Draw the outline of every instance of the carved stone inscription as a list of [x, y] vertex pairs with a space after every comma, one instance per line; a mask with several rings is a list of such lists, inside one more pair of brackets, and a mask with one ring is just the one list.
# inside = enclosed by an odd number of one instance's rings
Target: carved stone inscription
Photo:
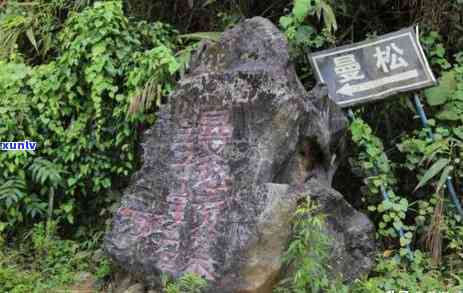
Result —
[[232, 131], [229, 112], [225, 110], [201, 112], [197, 123], [190, 124], [189, 117], [177, 124], [182, 126], [174, 130], [173, 140], [170, 146], [171, 158], [170, 167], [172, 176], [167, 201], [166, 215], [162, 219], [163, 235], [160, 245], [159, 264], [165, 271], [176, 272], [181, 266], [184, 272], [194, 272], [211, 280], [215, 279], [215, 270], [214, 265], [218, 263], [213, 258], [211, 251], [219, 235], [219, 227], [223, 220], [223, 211], [227, 204], [232, 183], [229, 167], [223, 155], [224, 148], [231, 141]]

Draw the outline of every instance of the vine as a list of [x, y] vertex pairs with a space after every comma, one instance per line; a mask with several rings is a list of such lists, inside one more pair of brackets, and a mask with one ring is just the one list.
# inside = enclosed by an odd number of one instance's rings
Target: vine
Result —
[[[71, 12], [58, 36], [58, 57], [46, 64], [32, 66], [6, 58], [0, 61], [0, 141], [18, 141], [27, 139], [37, 142], [37, 150], [33, 152], [0, 152], [0, 228], [12, 230], [17, 223], [41, 220], [47, 213], [49, 219], [54, 218], [63, 222], [73, 223], [75, 217], [92, 211], [88, 209], [89, 200], [95, 209], [104, 200], [104, 196], [94, 196], [115, 187], [116, 179], [125, 177], [131, 173], [136, 164], [135, 147], [138, 135], [138, 125], [154, 123], [155, 117], [149, 102], [142, 111], [132, 111], [137, 115], [127, 115], [132, 101], [144, 93], [148, 101], [152, 91], [156, 93], [155, 101], [159, 102], [161, 96], [167, 95], [173, 87], [173, 76], [179, 68], [173, 49], [176, 32], [165, 24], [140, 22], [133, 23], [124, 15], [121, 1], [97, 2], [79, 12]], [[142, 90], [154, 84], [155, 90]]]
[[[406, 225], [405, 220], [409, 205], [408, 200], [394, 193], [393, 187], [398, 183], [393, 173], [394, 169], [394, 165], [386, 156], [383, 145], [378, 137], [374, 135], [370, 127], [360, 118], [354, 118], [350, 126], [353, 141], [358, 149], [355, 159], [350, 161], [354, 168], [359, 169], [364, 178], [365, 188], [362, 189], [363, 198], [361, 199], [368, 204], [368, 210], [375, 219], [378, 226], [378, 236], [383, 237], [398, 238], [402, 247], [400, 251], [401, 255], [408, 253], [405, 247], [411, 243], [415, 227]], [[401, 236], [400, 230], [405, 231]]]

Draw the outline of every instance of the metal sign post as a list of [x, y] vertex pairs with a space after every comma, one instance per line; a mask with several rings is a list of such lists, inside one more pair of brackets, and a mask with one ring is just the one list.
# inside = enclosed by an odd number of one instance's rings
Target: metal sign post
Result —
[[[411, 27], [356, 44], [339, 47], [310, 54], [309, 58], [318, 82], [327, 85], [329, 97], [340, 107], [349, 107], [389, 97], [398, 93], [416, 90], [431, 86], [436, 85], [436, 80], [431, 70], [419, 41], [418, 27]], [[420, 117], [422, 127], [427, 129], [429, 138], [434, 139], [431, 129], [428, 127], [427, 118], [420, 101], [419, 96], [415, 94], [413, 102]], [[459, 214], [463, 217], [463, 210], [454, 189], [451, 178], [449, 176], [446, 181], [446, 187]], [[385, 186], [381, 186], [381, 192], [384, 200], [388, 200], [388, 193]], [[353, 116], [350, 107], [347, 112], [352, 120]], [[399, 235], [403, 237], [403, 229], [398, 229]], [[406, 249], [410, 251], [408, 244]]]
[[[428, 136], [432, 141], [434, 140], [434, 136], [430, 128], [429, 127], [427, 117], [418, 95], [416, 94], [415, 93], [413, 100], [417, 113], [419, 114], [421, 123], [423, 128], [427, 130]], [[455, 207], [462, 218], [463, 220], [463, 209], [457, 196], [452, 181], [452, 179], [449, 175], [446, 179], [446, 185], [447, 191], [448, 191], [455, 206]]]

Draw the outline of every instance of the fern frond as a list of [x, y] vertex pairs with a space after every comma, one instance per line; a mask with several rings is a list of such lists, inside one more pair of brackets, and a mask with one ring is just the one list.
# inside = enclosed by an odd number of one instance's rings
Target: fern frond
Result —
[[26, 193], [26, 183], [23, 178], [18, 177], [14, 177], [16, 178], [6, 180], [1, 186], [0, 184], [0, 201], [4, 201], [7, 208], [9, 208], [13, 203], [17, 203], [20, 199], [24, 197]]
[[43, 158], [36, 158], [33, 162], [29, 167], [28, 170], [31, 171], [32, 178], [36, 184], [37, 183], [43, 185], [46, 183], [50, 184], [54, 188], [55, 188], [62, 184], [63, 179], [62, 174], [63, 172], [61, 166], [58, 165]]

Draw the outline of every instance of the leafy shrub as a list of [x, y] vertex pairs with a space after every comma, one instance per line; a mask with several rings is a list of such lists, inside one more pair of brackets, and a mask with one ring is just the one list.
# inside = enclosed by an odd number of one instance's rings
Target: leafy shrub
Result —
[[90, 4], [93, 0], [74, 1], [52, 0], [38, 0], [25, 5], [22, 1], [9, 1], [3, 5], [6, 8], [0, 7], [0, 59], [24, 60], [30, 63], [47, 62], [56, 54], [59, 43], [56, 32], [59, 31], [68, 13], [79, 11], [84, 7]]
[[[394, 238], [400, 238], [400, 245], [404, 247], [411, 243], [412, 235], [410, 230], [414, 230], [413, 226], [406, 225], [405, 220], [408, 207], [408, 200], [404, 197], [395, 194], [393, 188], [397, 183], [394, 173], [394, 165], [386, 156], [383, 145], [380, 139], [374, 135], [371, 128], [360, 118], [354, 118], [350, 126], [350, 130], [352, 135], [352, 140], [357, 148], [355, 158], [351, 159], [351, 164], [364, 178], [365, 185], [362, 189], [363, 200], [368, 206], [367, 208], [371, 215], [375, 217], [375, 222], [378, 226], [378, 230], [379, 238], [385, 237]], [[406, 253], [405, 247], [401, 251], [402, 255]], [[402, 235], [398, 232], [402, 230], [406, 232]]]
[[[429, 248], [435, 251], [434, 261], [439, 263], [442, 252], [449, 255], [461, 249], [463, 241], [460, 227], [462, 222], [461, 215], [457, 214], [455, 209], [449, 200], [444, 200], [443, 195], [446, 191], [447, 178], [451, 176], [457, 179], [453, 183], [460, 189], [462, 183], [458, 180], [463, 174], [463, 128], [462, 124], [463, 90], [463, 64], [460, 60], [450, 71], [443, 72], [438, 86], [425, 91], [427, 103], [435, 118], [429, 120], [430, 129], [416, 131], [404, 137], [398, 146], [399, 150], [405, 154], [405, 160], [402, 165], [415, 174], [417, 183], [415, 189], [420, 191], [422, 195], [417, 204], [415, 221], [419, 226], [421, 233], [426, 234], [428, 238], [433, 235], [438, 241], [435, 245], [428, 243]], [[429, 131], [433, 134], [431, 139]]]
[[[332, 8], [326, 1], [322, 0], [311, 1], [307, 0], [294, 0], [293, 8], [290, 14], [280, 18], [279, 22], [291, 44], [307, 49], [308, 48], [320, 48], [325, 42], [330, 33], [337, 30], [337, 22]], [[325, 29], [324, 35], [319, 35], [315, 27], [312, 25], [306, 23], [306, 18], [309, 16], [317, 16], [320, 21], [323, 17]]]
[[187, 273], [178, 279], [176, 281], [172, 282], [168, 280], [164, 280], [163, 287], [166, 293], [201, 293], [207, 286], [207, 281], [193, 273]]
[[169, 93], [172, 88], [171, 77], [179, 67], [172, 50], [175, 32], [165, 24], [140, 22], [132, 25], [123, 13], [121, 1], [98, 2], [78, 13], [71, 13], [59, 35], [59, 54], [56, 59], [46, 64], [34, 66], [0, 60], [0, 112], [2, 116], [0, 123], [0, 141], [17, 141], [27, 139], [38, 143], [36, 152], [0, 152], [0, 222], [11, 230], [16, 224], [44, 218], [48, 206], [49, 217], [65, 222], [73, 223], [75, 215], [89, 211], [89, 198], [98, 205], [103, 199], [100, 195], [110, 188], [115, 179], [129, 175], [136, 165], [135, 147], [137, 140], [139, 125], [153, 122], [155, 116], [149, 109], [149, 103], [140, 111], [132, 111], [136, 114], [128, 116], [131, 100], [143, 95], [144, 100], [159, 102], [160, 97]]
[[57, 222], [50, 222], [48, 228], [45, 223], [36, 224], [27, 237], [32, 241], [26, 242], [19, 248], [14, 249], [7, 247], [3, 247], [0, 251], [0, 292], [28, 293], [31, 292], [44, 293], [59, 289], [63, 290], [74, 282], [77, 274], [83, 271], [93, 272], [98, 277], [105, 277], [107, 274], [108, 266], [105, 260], [99, 263], [92, 263], [91, 259], [92, 251], [83, 249], [77, 242], [59, 239], [56, 235]]
[[[322, 0], [311, 1], [307, 0], [294, 0], [292, 9], [290, 13], [279, 18], [279, 24], [282, 30], [285, 34], [288, 40], [290, 48], [290, 54], [297, 66], [299, 76], [303, 81], [308, 78], [311, 72], [311, 68], [306, 54], [309, 50], [320, 48], [328, 44], [334, 44], [334, 33], [337, 29], [337, 24], [335, 15], [332, 7], [328, 1]], [[308, 20], [315, 17], [320, 21], [323, 19], [324, 27], [320, 32], [315, 25]]]
[[298, 293], [327, 291], [328, 292], [347, 292], [347, 287], [340, 283], [337, 276], [329, 275], [329, 269], [328, 260], [330, 248], [330, 239], [326, 232], [324, 217], [317, 210], [317, 206], [308, 198], [306, 202], [297, 209], [293, 219], [293, 236], [285, 253], [284, 257], [284, 261], [288, 269], [288, 274], [274, 291], [276, 293], [289, 293], [293, 292]]
[[434, 31], [429, 32], [421, 33], [420, 40], [423, 45], [427, 53], [427, 57], [430, 61], [430, 64], [435, 66], [437, 68], [443, 70], [448, 70], [451, 66], [446, 57], [446, 50], [442, 42], [443, 38], [438, 32]]
[[397, 258], [385, 258], [382, 256], [378, 258], [378, 263], [375, 268], [372, 277], [355, 283], [352, 288], [352, 292], [398, 292], [402, 291], [415, 292], [440, 292], [450, 290], [450, 292], [456, 292], [463, 288], [463, 284], [459, 281], [458, 277], [453, 277], [449, 279], [445, 278], [439, 270], [433, 267], [430, 263], [430, 259], [425, 255], [419, 251], [414, 251], [413, 261], [409, 264], [405, 264]]

